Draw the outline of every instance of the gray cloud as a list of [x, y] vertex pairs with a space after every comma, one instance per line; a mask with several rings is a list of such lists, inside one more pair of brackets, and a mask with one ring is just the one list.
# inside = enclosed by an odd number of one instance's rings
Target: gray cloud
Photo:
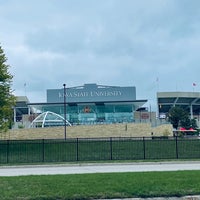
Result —
[[[61, 1], [53, 0], [35, 1], [15, 0], [7, 0], [0, 5], [1, 18], [0, 23], [2, 29], [0, 33], [1, 44], [5, 50], [11, 70], [14, 75], [13, 86], [17, 95], [23, 95], [26, 89], [27, 94], [32, 102], [45, 101], [46, 89], [51, 88], [60, 88], [65, 81], [68, 86], [82, 85], [85, 83], [95, 82], [99, 84], [118, 85], [135, 85], [137, 89], [138, 98], [155, 99], [155, 94], [158, 89], [164, 91], [178, 90], [191, 91], [193, 82], [197, 83], [196, 91], [199, 87], [200, 83], [198, 75], [200, 71], [198, 64], [200, 60], [198, 53], [200, 50], [200, 26], [199, 0], [193, 0], [192, 2], [185, 0], [151, 0], [147, 1], [125, 0], [104, 0], [100, 1], [86, 0], [71, 0]], [[24, 88], [24, 82], [28, 85]], [[159, 76], [159, 82], [156, 81]]]

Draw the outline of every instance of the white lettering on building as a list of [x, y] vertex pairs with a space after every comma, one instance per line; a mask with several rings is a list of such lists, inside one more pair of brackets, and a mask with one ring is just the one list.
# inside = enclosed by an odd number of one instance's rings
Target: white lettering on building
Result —
[[[98, 91], [82, 92], [77, 91], [71, 92], [66, 92], [66, 97], [71, 98], [75, 98], [90, 97], [106, 97], [117, 96], [121, 96], [122, 94], [122, 92], [118, 90], [114, 91]], [[60, 97], [58, 98], [62, 98], [64, 97], [64, 93], [59, 92], [58, 96]]]

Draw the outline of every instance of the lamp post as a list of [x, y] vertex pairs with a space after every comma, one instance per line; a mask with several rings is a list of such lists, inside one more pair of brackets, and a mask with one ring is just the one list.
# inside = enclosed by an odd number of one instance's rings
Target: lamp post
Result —
[[64, 90], [63, 96], [64, 98], [64, 138], [66, 141], [66, 84], [63, 84]]

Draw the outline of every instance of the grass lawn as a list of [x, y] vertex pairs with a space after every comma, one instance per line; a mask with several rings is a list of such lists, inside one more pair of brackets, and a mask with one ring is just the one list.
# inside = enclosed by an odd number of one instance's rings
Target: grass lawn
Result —
[[126, 173], [105, 173], [72, 175], [59, 175], [37, 176], [2, 177], [0, 177], [0, 199], [5, 200], [11, 200], [15, 199], [20, 200], [57, 200], [55, 199], [63, 200], [72, 199], [76, 200], [108, 198], [149, 197], [160, 197], [179, 196], [200, 194], [200, 171], [179, 171], [177, 172], [148, 172]]

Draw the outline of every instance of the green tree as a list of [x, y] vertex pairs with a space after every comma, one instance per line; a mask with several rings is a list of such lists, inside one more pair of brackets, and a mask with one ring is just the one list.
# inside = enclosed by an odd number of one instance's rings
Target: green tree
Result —
[[189, 117], [189, 115], [187, 115], [181, 119], [180, 122], [180, 126], [186, 128], [187, 129], [191, 128], [191, 121]]
[[170, 121], [175, 129], [177, 129], [179, 125], [184, 125], [182, 124], [186, 125], [187, 124], [189, 119], [189, 115], [188, 112], [187, 112], [183, 109], [180, 107], [173, 107], [169, 110], [168, 117], [169, 121]]
[[191, 128], [196, 129], [198, 127], [197, 124], [196, 119], [190, 119], [189, 117], [189, 113], [180, 107], [173, 107], [169, 110], [168, 117], [169, 121], [172, 123], [173, 127], [177, 129], [179, 125], [180, 126], [183, 127], [187, 129]]
[[191, 126], [193, 129], [197, 129], [198, 128], [196, 119], [191, 119]]
[[1, 132], [4, 131], [8, 130], [9, 127], [11, 127], [13, 116], [13, 107], [15, 104], [15, 98], [11, 91], [11, 85], [13, 76], [8, 71], [10, 66], [7, 63], [6, 65], [7, 59], [1, 46], [0, 47], [0, 130]]

